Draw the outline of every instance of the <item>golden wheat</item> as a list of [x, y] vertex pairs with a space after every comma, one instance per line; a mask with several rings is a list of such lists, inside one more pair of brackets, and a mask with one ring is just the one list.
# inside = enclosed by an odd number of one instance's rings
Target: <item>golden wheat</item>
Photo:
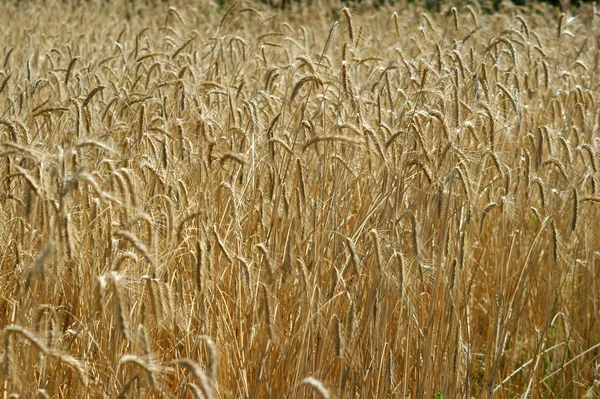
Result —
[[563, 1], [562, 11], [545, 4], [475, 3], [465, 6], [439, 3], [429, 12], [423, 3], [353, 4], [351, 8], [329, 2], [288, 2], [282, 7], [257, 2], [89, 2], [51, 1], [43, 2], [5, 2], [0, 5], [3, 30], [0, 69], [0, 244], [0, 319], [2, 368], [0, 387], [2, 397], [308, 397], [495, 397], [593, 397], [598, 393], [597, 370], [600, 245], [597, 234], [598, 206], [598, 53], [588, 40], [598, 36], [596, 4], [571, 8]]

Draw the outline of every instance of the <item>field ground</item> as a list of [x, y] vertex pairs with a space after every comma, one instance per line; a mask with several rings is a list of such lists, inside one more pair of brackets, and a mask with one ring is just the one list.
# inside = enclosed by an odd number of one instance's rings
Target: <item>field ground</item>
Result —
[[90, 1], [81, 5], [52, 1], [0, 3], [0, 385], [3, 398], [14, 397], [321, 398], [600, 398], [600, 353], [599, 132], [600, 15], [591, 4], [565, 14], [544, 4], [521, 9], [503, 2], [496, 14], [477, 4], [428, 12], [423, 4], [348, 8], [325, 1], [283, 10], [242, 2], [229, 5]]

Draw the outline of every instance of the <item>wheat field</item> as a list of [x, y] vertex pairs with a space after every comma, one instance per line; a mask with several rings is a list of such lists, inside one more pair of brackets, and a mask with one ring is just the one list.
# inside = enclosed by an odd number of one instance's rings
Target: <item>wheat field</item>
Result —
[[503, 2], [497, 11], [485, 3], [428, 10], [424, 3], [352, 7], [324, 1], [273, 8], [257, 3], [59, 2], [1, 2], [0, 93], [0, 386], [3, 398], [468, 398], [600, 398], [600, 255], [599, 130], [600, 16], [592, 4], [563, 12], [542, 3], [520, 8]]

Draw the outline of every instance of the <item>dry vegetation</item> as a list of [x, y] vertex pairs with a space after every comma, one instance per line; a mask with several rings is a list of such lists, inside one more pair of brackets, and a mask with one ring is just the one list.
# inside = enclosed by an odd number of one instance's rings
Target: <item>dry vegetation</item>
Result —
[[291, 398], [312, 397], [597, 398], [600, 394], [599, 256], [599, 86], [598, 16], [590, 5], [572, 15], [544, 6], [521, 10], [504, 4], [495, 16], [476, 5], [427, 14], [420, 5], [351, 10], [324, 4], [284, 11], [243, 3], [230, 6], [90, 2], [80, 6], [50, 2], [29, 4], [2, 3], [0, 74], [0, 329], [0, 385], [4, 397], [112, 397]]

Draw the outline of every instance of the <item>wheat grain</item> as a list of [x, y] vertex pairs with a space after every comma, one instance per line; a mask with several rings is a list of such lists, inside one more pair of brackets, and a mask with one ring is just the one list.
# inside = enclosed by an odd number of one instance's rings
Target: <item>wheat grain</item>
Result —
[[362, 270], [361, 264], [359, 259], [357, 255], [355, 244], [353, 240], [349, 237], [347, 237], [346, 240], [346, 244], [350, 253], [351, 259], [356, 272], [359, 276], [361, 274]]
[[199, 382], [199, 387], [205, 399], [211, 399], [214, 397], [212, 388], [210, 386], [207, 378], [198, 364], [189, 359], [179, 359], [171, 362], [173, 364], [180, 365], [193, 375]]
[[292, 91], [290, 100], [293, 101], [303, 86], [308, 83], [311, 82], [318, 87], [322, 86], [324, 84], [323, 83], [319, 78], [314, 75], [309, 75], [302, 77], [294, 86], [292, 90]]
[[565, 17], [565, 13], [562, 13], [559, 18], [558, 22], [557, 33], [557, 38], [560, 39], [563, 32], [563, 22]]
[[311, 377], [307, 377], [301, 381], [297, 384], [297, 387], [301, 386], [306, 385], [310, 386], [322, 399], [329, 399], [330, 395], [328, 391], [321, 382]]
[[311, 146], [316, 144], [320, 142], [338, 142], [346, 144], [358, 145], [365, 144], [362, 140], [351, 138], [347, 136], [335, 135], [329, 136], [316, 136], [307, 142], [304, 147], [304, 151]]
[[348, 8], [346, 7], [341, 11], [346, 19], [347, 24], [348, 26], [348, 30], [349, 38], [351, 43], [354, 43], [355, 37], [355, 32], [353, 24], [353, 19], [351, 14]]
[[597, 172], [597, 168], [596, 159], [595, 153], [592, 148], [589, 144], [584, 144], [581, 149], [586, 151], [590, 160], [590, 164], [594, 172]]
[[273, 318], [272, 311], [269, 299], [269, 295], [267, 287], [263, 284], [261, 285], [262, 297], [262, 304], [265, 317], [265, 322], [266, 322], [269, 339], [272, 341], [274, 337], [273, 324]]
[[[64, 84], [66, 86], [68, 84], [75, 62], [79, 60], [80, 57], [77, 56], [72, 58], [67, 68], [65, 75]], [[10, 52], [5, 61], [5, 65], [6, 64], [6, 60], [8, 60], [8, 59]]]
[[119, 230], [115, 232], [112, 235], [118, 238], [122, 238], [131, 243], [134, 248], [150, 263], [154, 266], [157, 266], [157, 263], [152, 256], [149, 251], [147, 247], [136, 235], [129, 231], [123, 230]]
[[454, 27], [455, 31], [458, 31], [459, 29], [458, 13], [456, 7], [452, 7], [451, 10], [453, 17]]
[[125, 311], [123, 301], [123, 297], [121, 292], [120, 283], [118, 275], [112, 271], [110, 280], [112, 284], [112, 288], [114, 296], [115, 310], [117, 322], [117, 328], [123, 336], [127, 341], [132, 341], [129, 333], [128, 323], [125, 315]]

